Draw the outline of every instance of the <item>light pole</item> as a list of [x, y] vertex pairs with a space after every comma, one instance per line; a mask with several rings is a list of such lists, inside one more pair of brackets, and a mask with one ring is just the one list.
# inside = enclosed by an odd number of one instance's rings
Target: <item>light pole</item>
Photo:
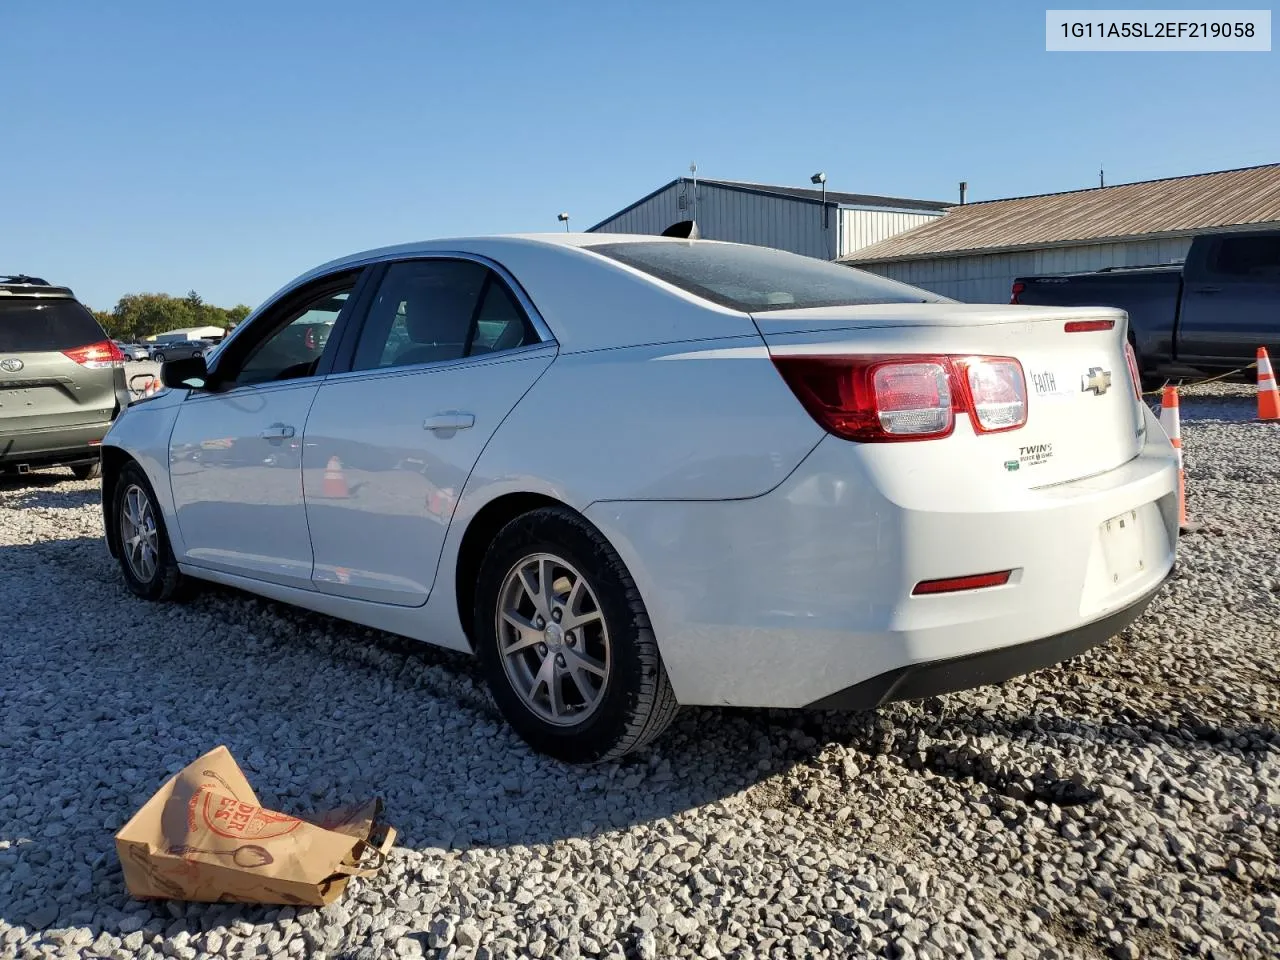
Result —
[[822, 194], [822, 206], [824, 237], [824, 251], [830, 256], [830, 245], [827, 232], [829, 229], [829, 217], [826, 199], [826, 184], [827, 178], [825, 172], [820, 171], [810, 176], [811, 183], [821, 186]]
[[558, 221], [563, 222], [565, 226], [565, 232], [569, 233], [569, 223], [570, 217], [567, 212], [562, 212], [557, 217]]

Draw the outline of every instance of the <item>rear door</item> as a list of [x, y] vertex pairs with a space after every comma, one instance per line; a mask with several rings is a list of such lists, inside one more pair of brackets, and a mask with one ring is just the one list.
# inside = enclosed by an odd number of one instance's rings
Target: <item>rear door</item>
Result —
[[117, 408], [116, 377], [119, 364], [111, 359], [108, 338], [90, 312], [73, 298], [62, 296], [9, 296], [0, 296], [0, 437], [11, 438], [0, 442], [0, 452], [18, 437], [94, 424], [109, 424]]
[[314, 589], [342, 596], [406, 606], [422, 605], [429, 595], [455, 503], [484, 446], [504, 418], [555, 357], [556, 344], [540, 339], [531, 318], [531, 305], [490, 265], [464, 257], [401, 260], [385, 267], [345, 372], [334, 371], [319, 388], [307, 425], [303, 457], [304, 488], [314, 560]]
[[216, 392], [194, 391], [181, 404], [170, 439], [170, 475], [177, 521], [186, 549], [182, 561], [211, 569], [291, 586], [310, 588], [312, 556], [302, 492], [303, 431], [329, 358], [298, 332], [315, 324], [332, 326], [353, 309], [351, 300], [360, 275], [356, 270], [314, 281], [261, 314], [218, 354], [212, 373], [225, 383]]
[[1201, 242], [1206, 245], [1203, 256], [1188, 264], [1179, 331], [1179, 358], [1188, 363], [1207, 362], [1215, 366], [1243, 366], [1255, 360], [1257, 346], [1266, 346], [1273, 355], [1280, 347], [1280, 233], [1271, 234], [1227, 236]]

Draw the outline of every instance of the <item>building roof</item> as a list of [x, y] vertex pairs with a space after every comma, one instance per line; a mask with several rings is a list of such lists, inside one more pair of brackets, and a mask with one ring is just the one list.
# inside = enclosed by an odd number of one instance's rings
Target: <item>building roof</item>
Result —
[[[878, 195], [847, 193], [827, 189], [826, 202], [830, 205], [884, 208], [932, 213], [941, 213], [953, 205], [949, 202], [891, 197]], [[757, 195], [776, 197], [818, 204], [822, 202], [822, 193], [821, 189], [782, 186], [738, 181], [710, 179], [699, 177], [697, 181], [699, 185], [709, 185], [724, 189]], [[692, 183], [692, 177], [679, 177], [667, 183], [587, 229], [591, 232], [642, 204], [666, 190], [683, 183]]]
[[996, 200], [951, 207], [945, 215], [929, 223], [867, 247], [842, 260], [851, 263], [917, 259], [1012, 250], [1020, 248], [1107, 241], [1137, 236], [1184, 235], [1217, 228], [1280, 222], [1280, 163], [1260, 166], [1043, 195]]

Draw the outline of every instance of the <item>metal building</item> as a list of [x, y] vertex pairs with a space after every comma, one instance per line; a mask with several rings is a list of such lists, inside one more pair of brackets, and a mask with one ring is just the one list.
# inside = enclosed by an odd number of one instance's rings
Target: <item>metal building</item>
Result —
[[842, 262], [967, 302], [1007, 303], [1015, 276], [1093, 270], [1109, 267], [1165, 263], [1183, 259], [1193, 236], [1199, 233], [1280, 226], [1280, 163], [1261, 166], [1061, 193], [982, 202], [950, 207], [947, 213], [923, 226], [842, 255]]
[[773, 247], [826, 260], [851, 255], [873, 244], [937, 219], [950, 203], [687, 177], [680, 177], [593, 226], [588, 232], [627, 233], [658, 235], [679, 222], [695, 218], [701, 237]]

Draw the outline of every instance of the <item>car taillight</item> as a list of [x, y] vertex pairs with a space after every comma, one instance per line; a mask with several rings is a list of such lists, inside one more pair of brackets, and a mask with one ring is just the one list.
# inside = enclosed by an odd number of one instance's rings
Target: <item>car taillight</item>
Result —
[[1015, 429], [1024, 425], [1027, 417], [1027, 399], [1025, 379], [1021, 364], [1014, 358], [973, 357], [956, 360], [957, 365], [965, 374], [965, 383], [968, 389], [967, 404], [975, 430], [979, 433], [992, 433]]
[[1012, 304], [1020, 304], [1019, 296], [1024, 292], [1026, 286], [1025, 283], [1019, 282], [1012, 283], [1011, 295], [1009, 303]]
[[968, 412], [977, 434], [1016, 429], [1026, 423], [1026, 388], [1021, 365], [1015, 359], [963, 356], [815, 356], [785, 355], [772, 357], [776, 367], [805, 409], [827, 431], [844, 439], [866, 442], [884, 442], [935, 439], [950, 435], [954, 428], [956, 410]]
[[69, 350], [62, 351], [63, 355], [85, 367], [95, 369], [121, 365], [126, 361], [123, 353], [111, 340], [107, 340]]
[[875, 367], [872, 376], [872, 398], [881, 430], [887, 435], [920, 437], [945, 435], [953, 429], [954, 418], [949, 371], [944, 363], [928, 361], [907, 363], [889, 362]]
[[1126, 341], [1124, 348], [1125, 356], [1132, 384], [1136, 398], [1141, 402], [1142, 397], [1141, 382], [1141, 378], [1135, 352], [1131, 344]]

